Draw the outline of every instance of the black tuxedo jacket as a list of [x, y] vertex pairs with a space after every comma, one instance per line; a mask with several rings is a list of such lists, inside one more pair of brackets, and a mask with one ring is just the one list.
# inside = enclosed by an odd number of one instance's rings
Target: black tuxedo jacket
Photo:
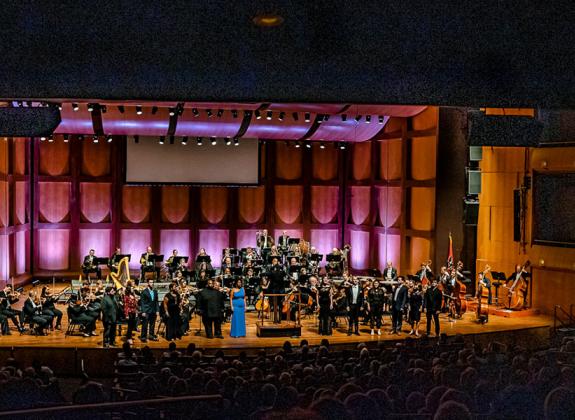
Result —
[[442, 293], [438, 288], [433, 289], [430, 286], [427, 290], [424, 296], [424, 308], [427, 312], [431, 312], [440, 311], [442, 307], [443, 298]]
[[[392, 294], [392, 308], [398, 311], [404, 310], [403, 309], [406, 304], [407, 300], [407, 287], [404, 285], [398, 285], [393, 289]], [[399, 292], [397, 292], [397, 291], [399, 287]], [[396, 296], [396, 291], [397, 293], [397, 299]]]
[[[392, 267], [391, 270], [391, 276], [392, 280], [394, 280], [398, 277], [396, 268]], [[387, 280], [388, 272], [390, 270], [389, 268], [385, 268], [383, 272], [383, 279], [386, 280]]]
[[153, 299], [149, 287], [147, 287], [141, 292], [140, 299], [140, 308], [141, 312], [148, 314], [154, 314], [159, 312], [158, 292], [154, 288], [154, 294]]
[[[358, 285], [358, 294], [356, 303], [358, 306], [362, 306], [364, 302], [364, 291], [362, 287]], [[352, 287], [350, 287], [346, 289], [346, 298], [347, 306], [351, 306], [352, 304], [353, 298], [352, 291]]]

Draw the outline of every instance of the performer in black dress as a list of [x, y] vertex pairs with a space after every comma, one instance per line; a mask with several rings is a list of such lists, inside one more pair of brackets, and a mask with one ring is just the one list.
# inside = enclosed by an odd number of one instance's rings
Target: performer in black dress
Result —
[[333, 297], [330, 278], [324, 278], [322, 286], [319, 288], [318, 293], [319, 317], [319, 335], [332, 335], [331, 318], [330, 320], [331, 311], [334, 309], [333, 304]]
[[409, 317], [409, 321], [411, 326], [411, 330], [409, 335], [419, 336], [419, 328], [421, 313], [423, 302], [422, 288], [421, 284], [411, 284], [408, 290]]
[[163, 300], [164, 317], [166, 328], [165, 338], [169, 341], [182, 338], [180, 324], [181, 319], [180, 314], [180, 306], [181, 300], [180, 295], [177, 290], [177, 286], [174, 282], [169, 285], [169, 291], [165, 296]]
[[381, 335], [382, 318], [384, 301], [385, 301], [385, 289], [381, 287], [378, 279], [374, 279], [372, 284], [372, 288], [369, 290], [367, 298], [367, 309], [370, 316], [370, 321], [371, 335], [374, 335], [374, 327], [377, 327], [377, 334]]

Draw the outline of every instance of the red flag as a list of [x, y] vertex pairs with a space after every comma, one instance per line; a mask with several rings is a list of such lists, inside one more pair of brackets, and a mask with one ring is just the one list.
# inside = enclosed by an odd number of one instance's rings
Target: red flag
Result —
[[453, 258], [453, 244], [451, 232], [449, 234], [449, 244], [448, 253], [447, 264], [448, 268], [452, 268], [454, 259]]

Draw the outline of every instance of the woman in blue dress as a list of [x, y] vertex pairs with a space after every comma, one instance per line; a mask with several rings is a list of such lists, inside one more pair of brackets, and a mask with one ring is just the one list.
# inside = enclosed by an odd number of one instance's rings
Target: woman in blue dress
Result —
[[232, 313], [231, 324], [231, 331], [230, 333], [231, 337], [245, 337], [246, 335], [245, 317], [246, 297], [242, 279], [237, 279], [230, 293], [230, 297]]

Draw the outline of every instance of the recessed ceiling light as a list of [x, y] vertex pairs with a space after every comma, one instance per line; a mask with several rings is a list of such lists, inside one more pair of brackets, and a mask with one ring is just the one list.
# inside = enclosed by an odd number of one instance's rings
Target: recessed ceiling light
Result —
[[280, 25], [284, 22], [284, 18], [282, 16], [275, 14], [261, 14], [254, 17], [252, 21], [256, 26], [263, 27], [275, 27]]

